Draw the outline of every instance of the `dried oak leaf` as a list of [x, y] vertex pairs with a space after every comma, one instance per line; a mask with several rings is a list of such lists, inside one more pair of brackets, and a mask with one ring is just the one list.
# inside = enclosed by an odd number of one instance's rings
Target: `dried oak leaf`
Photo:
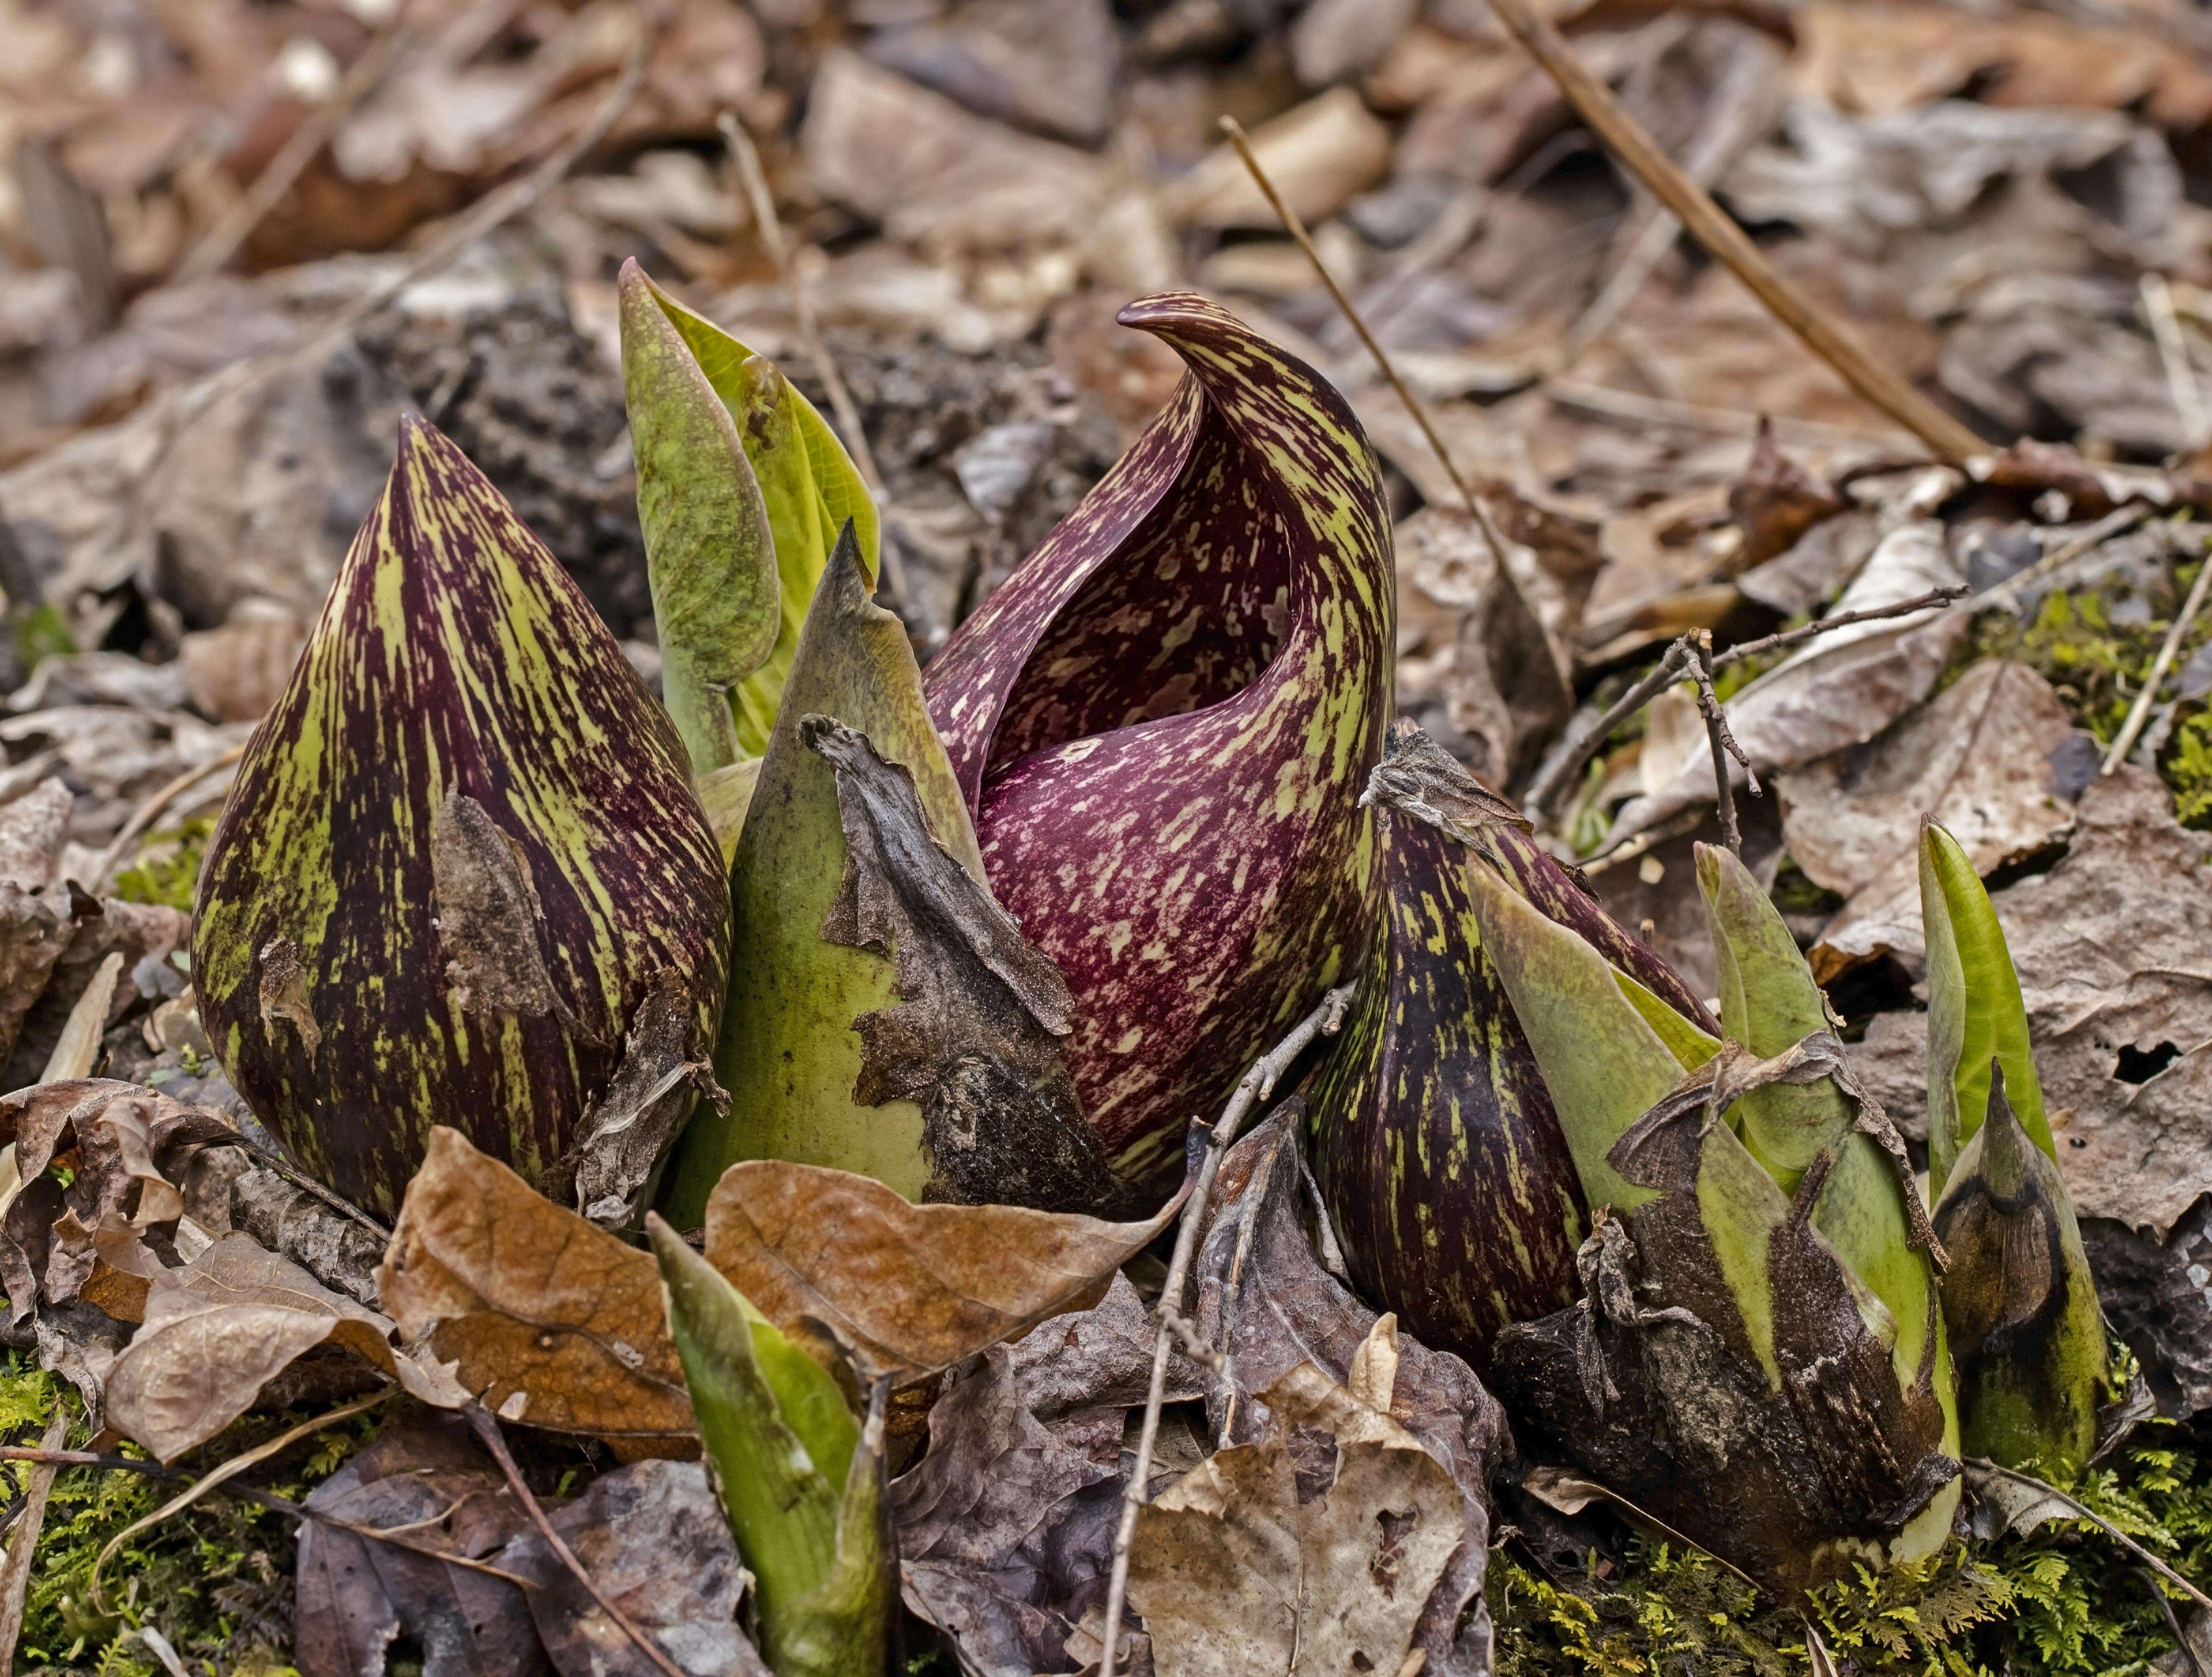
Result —
[[1151, 1242], [1181, 1207], [1180, 1194], [1152, 1218], [1128, 1224], [1006, 1205], [913, 1205], [871, 1177], [780, 1161], [748, 1161], [726, 1171], [708, 1201], [704, 1254], [759, 1309], [787, 1331], [810, 1319], [825, 1325], [874, 1369], [905, 1382], [954, 1364], [1093, 1297], [1121, 1265]]
[[1260, 1669], [1399, 1673], [1415, 1645], [1416, 1622], [1463, 1538], [1460, 1492], [1446, 1471], [1410, 1433], [1308, 1364], [1299, 1364], [1259, 1394], [1271, 1422], [1258, 1441], [1224, 1448], [1140, 1510], [1130, 1557], [1129, 1598], [1144, 1617], [1160, 1677], [1236, 1677]]
[[824, 940], [896, 957], [899, 1005], [855, 1018], [863, 1060], [853, 1097], [863, 1105], [910, 1099], [921, 1108], [933, 1198], [1062, 1210], [1133, 1209], [1133, 1188], [1115, 1174], [1097, 1133], [1087, 1122], [1061, 1049], [1075, 1011], [1059, 969], [1024, 939], [1019, 925], [932, 835], [909, 770], [879, 756], [865, 736], [827, 717], [807, 715], [799, 725], [804, 743], [833, 766], [847, 856], [840, 889], [821, 930]]
[[501, 1416], [549, 1429], [690, 1449], [696, 1431], [679, 1361], [666, 1328], [659, 1271], [652, 1257], [539, 1194], [508, 1168], [473, 1147], [459, 1131], [433, 1128], [423, 1163], [410, 1183], [379, 1279], [381, 1299], [409, 1345], [426, 1345], [471, 1394]]

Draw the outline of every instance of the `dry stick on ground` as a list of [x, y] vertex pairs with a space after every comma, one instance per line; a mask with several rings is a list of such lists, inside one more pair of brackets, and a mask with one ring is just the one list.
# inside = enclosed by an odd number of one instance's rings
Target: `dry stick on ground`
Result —
[[1348, 296], [1322, 260], [1301, 217], [1280, 196], [1251, 146], [1245, 131], [1234, 118], [1224, 115], [1219, 125], [1258, 187], [1301, 249], [1337, 306], [1413, 421], [1458, 493], [1491, 552], [1500, 584], [1515, 597], [1528, 621], [1540, 622], [1508, 562], [1506, 545], [1478, 493], [1462, 473], [1422, 404], [1404, 381]]
[[[255, 1504], [301, 1522], [319, 1525], [494, 1577], [525, 1590], [538, 1587], [534, 1580], [414, 1538], [410, 1533], [425, 1524], [435, 1523], [446, 1516], [388, 1529], [367, 1526], [319, 1511], [254, 1486], [224, 1484], [215, 1493]], [[131, 1473], [147, 1478], [175, 1480], [189, 1478], [185, 1472], [152, 1461], [70, 1449], [0, 1446], [0, 1462], [22, 1462], [58, 1469], [83, 1468]]]
[[383, 80], [412, 39], [411, 31], [403, 24], [380, 34], [362, 51], [327, 98], [306, 118], [244, 193], [189, 252], [167, 282], [171, 284], [186, 283], [212, 276], [225, 267], [263, 221], [276, 207], [309, 164], [336, 136], [355, 108]]
[[1706, 725], [1716, 778], [1716, 806], [1721, 836], [1727, 848], [1740, 859], [1741, 854], [1741, 835], [1735, 805], [1729, 760], [1731, 756], [1746, 769], [1748, 792], [1754, 797], [1763, 795], [1749, 759], [1728, 727], [1725, 713], [1712, 684], [1714, 662], [1710, 630], [1699, 630], [1683, 639], [1690, 644], [1689, 671], [1695, 686], [1697, 702]]
[[2204, 1667], [2159, 1582], [2155, 1575], [2144, 1569], [2138, 1569], [2138, 1575], [2143, 1578], [2148, 1593], [2160, 1607], [2177, 1645], [2195, 1677], [2207, 1677]]
[[665, 1677], [687, 1677], [680, 1667], [616, 1603], [601, 1590], [550, 1520], [524, 1479], [507, 1444], [497, 1419], [479, 1403], [471, 1402], [463, 1412], [470, 1425], [499, 1466], [509, 1486], [558, 1559], [583, 1588], [593, 1601]]
[[2180, 646], [2203, 608], [2209, 583], [2212, 583], [2212, 555], [2204, 559], [2182, 610], [2171, 626], [2119, 732], [2106, 756], [2100, 772], [2110, 775], [2122, 765], [2147, 720], [2151, 707], [2175, 659]]
[[2154, 270], [2144, 273], [2140, 283], [2141, 297], [2160, 356], [2170, 397], [2184, 429], [2184, 453], [2193, 453], [2212, 440], [2212, 416], [2208, 416], [2205, 402], [2188, 353], [2169, 286], [2164, 276]]
[[1328, 992], [1316, 1008], [1240, 1080], [1206, 1142], [1205, 1156], [1182, 1210], [1166, 1280], [1155, 1314], [1159, 1322], [1143, 1421], [1116, 1532], [1105, 1611], [1104, 1646], [1098, 1677], [1116, 1677], [1133, 1539], [1139, 1510], [1144, 1503], [1163, 1409], [1167, 1371], [1174, 1337], [1198, 1346], [1202, 1359], [1218, 1364], [1220, 1355], [1201, 1342], [1180, 1309], [1212, 1186], [1228, 1148], [1253, 1110], [1272, 1094], [1278, 1081], [1316, 1038], [1336, 1034], [1352, 1000], [1354, 986], [1347, 984]]
[[[1642, 395], [1577, 380], [1554, 378], [1543, 380], [1539, 388], [1547, 399], [1558, 405], [1601, 417], [1753, 440], [1764, 416], [1748, 410], [1709, 407]], [[1781, 416], [1770, 416], [1777, 441], [1811, 447], [1851, 445], [1885, 449], [1916, 442], [1909, 432], [1886, 433]]]
[[[1547, 763], [1523, 798], [1522, 810], [1534, 821], [1541, 822], [1546, 809], [1600, 750], [1612, 732], [1665, 689], [1690, 675], [1697, 657], [1686, 635], [1673, 644], [1664, 658]], [[1968, 592], [1963, 586], [1948, 586], [1878, 608], [1843, 612], [1732, 647], [1712, 657], [1711, 669], [1715, 671], [1749, 657], [1789, 647], [1846, 625], [1895, 617], [1960, 600]]]
[[2075, 537], [2042, 556], [2023, 570], [1989, 588], [1973, 604], [1978, 611], [2008, 604], [2016, 594], [2118, 536], [2127, 532], [2150, 518], [2152, 507], [2140, 501], [2118, 507]]
[[179, 797], [216, 773], [238, 763], [245, 755], [245, 744], [230, 748], [215, 758], [177, 775], [150, 795], [130, 817], [100, 860], [92, 879], [84, 883], [94, 896], [104, 890], [123, 860], [128, 846], [147, 830]]
[[2197, 1606], [2212, 1611], [2212, 1598], [2160, 1558], [2076, 1498], [2038, 1477], [1997, 1464], [1988, 1458], [1964, 1458], [1966, 1466], [2034, 1489], [2072, 1510], [2074, 1516], [2093, 1523], [2163, 1578], [2185, 1593]]
[[[25, 1490], [23, 1506], [9, 1536], [4, 1562], [0, 1564], [0, 1673], [13, 1673], [15, 1651], [22, 1625], [33, 1552], [43, 1526], [47, 1502], [58, 1467], [53, 1461], [33, 1459]], [[48, 1458], [60, 1453], [66, 1437], [67, 1413], [58, 1404], [43, 1436], [40, 1454]]]
[[1577, 58], [1553, 25], [1534, 10], [1527, 0], [1490, 0], [1495, 15], [1553, 79], [1568, 101], [1620, 161], [1674, 213], [1706, 250], [1745, 283], [1777, 319], [1870, 404], [1920, 438], [1938, 456], [1957, 464], [1989, 451], [1987, 444], [1864, 350], [1777, 270], [1747, 234], [1659, 146]]

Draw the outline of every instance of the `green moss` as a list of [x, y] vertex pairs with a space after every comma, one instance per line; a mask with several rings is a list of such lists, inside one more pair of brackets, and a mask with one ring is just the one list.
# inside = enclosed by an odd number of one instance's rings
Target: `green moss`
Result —
[[[159, 1629], [194, 1672], [234, 1677], [289, 1669], [295, 1535], [292, 1521], [277, 1512], [217, 1494], [131, 1539], [101, 1571], [106, 1613], [94, 1604], [88, 1586], [92, 1563], [112, 1537], [180, 1488], [180, 1483], [107, 1469], [64, 1469], [55, 1479], [32, 1569], [16, 1668], [21, 1673], [96, 1673], [101, 1677], [159, 1677], [160, 1665], [132, 1632], [143, 1624]], [[73, 1418], [69, 1447], [84, 1448], [88, 1441], [76, 1394], [19, 1355], [0, 1357], [0, 1437], [11, 1443], [36, 1443], [56, 1403], [65, 1404]], [[253, 1473], [252, 1482], [288, 1498], [303, 1498], [374, 1431], [373, 1414], [308, 1437]], [[307, 1418], [299, 1414], [250, 1415], [180, 1466], [198, 1474]], [[10, 1463], [0, 1470], [8, 1502], [19, 1500], [29, 1467]]]
[[[2048, 679], [2075, 722], [2107, 746], [2117, 737], [2171, 627], [2172, 614], [2193, 583], [2202, 561], [2177, 564], [2171, 578], [2171, 597], [2152, 601], [2154, 614], [2139, 622], [2116, 622], [2116, 610], [2135, 592], [2125, 583], [2051, 592], [2027, 620], [2002, 611], [1982, 615], [1946, 677], [1946, 684], [1973, 663], [1995, 655], [2028, 664]], [[2158, 757], [2158, 769], [2176, 798], [2177, 812], [2186, 826], [2212, 828], [2212, 717], [2199, 705], [2187, 706]], [[2203, 614], [2181, 641], [2173, 665], [2177, 670], [2212, 638], [2212, 613]]]
[[[1925, 1677], [2137, 1677], [2175, 1643], [2145, 1568], [2093, 1524], [2073, 1521], [1991, 1543], [1954, 1544], [1922, 1562], [1857, 1576], [1823, 1589], [1811, 1602], [1811, 1616], [1828, 1649], [1846, 1670]], [[1493, 1556], [1487, 1595], [1497, 1625], [1498, 1677], [1778, 1677], [1806, 1670], [1804, 1616], [1767, 1601], [1709, 1559], [1637, 1537], [1608, 1576], [1539, 1574], [1508, 1548]], [[2212, 1577], [2212, 1448], [2186, 1429], [2157, 1425], [2144, 1430], [2116, 1465], [2094, 1470], [2073, 1488], [2081, 1499], [2191, 1579]]]
[[125, 901], [163, 904], [190, 913], [203, 854], [214, 825], [213, 817], [201, 817], [187, 821], [179, 827], [148, 837], [133, 864], [117, 874], [116, 894]]

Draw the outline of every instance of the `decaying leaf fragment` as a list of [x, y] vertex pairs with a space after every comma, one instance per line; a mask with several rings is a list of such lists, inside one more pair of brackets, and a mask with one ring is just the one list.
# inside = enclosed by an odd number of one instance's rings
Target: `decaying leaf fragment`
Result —
[[1129, 1599], [1144, 1617], [1160, 1677], [1236, 1677], [1258, 1669], [1397, 1673], [1413, 1645], [1415, 1623], [1462, 1536], [1460, 1497], [1448, 1473], [1389, 1416], [1363, 1403], [1309, 1364], [1299, 1364], [1260, 1394], [1273, 1424], [1258, 1441], [1223, 1449], [1140, 1510], [1131, 1553]]
[[1004, 1205], [913, 1205], [867, 1176], [773, 1161], [752, 1161], [731, 1168], [708, 1203], [704, 1251], [708, 1260], [770, 1319], [791, 1329], [811, 1319], [825, 1325], [877, 1370], [904, 1382], [952, 1365], [1090, 1297], [1164, 1229], [1182, 1204], [1179, 1194], [1152, 1218], [1124, 1224]]

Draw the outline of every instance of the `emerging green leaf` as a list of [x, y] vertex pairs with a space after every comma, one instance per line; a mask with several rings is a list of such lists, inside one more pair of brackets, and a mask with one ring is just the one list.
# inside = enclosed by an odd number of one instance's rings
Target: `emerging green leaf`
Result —
[[2098, 1408], [2108, 1379], [2107, 1347], [2100, 1306], [2073, 1208], [2057, 1164], [2037, 1145], [2012, 1112], [2002, 1063], [1996, 1063], [1984, 1086], [1984, 1118], [1958, 1157], [1934, 1219], [1952, 1261], [1942, 1281], [1942, 1305], [1958, 1365], [1963, 1443], [1967, 1452], [2065, 1483], [2086, 1465], [2097, 1438]]
[[690, 783], [678, 738], [567, 574], [459, 450], [422, 421], [406, 419], [387, 489], [360, 532], [285, 692], [251, 742], [199, 879], [194, 963], [203, 1017], [228, 1076], [300, 1163], [347, 1198], [389, 1217], [435, 1125], [450, 1124], [538, 1186], [580, 1139], [587, 1114], [616, 1079], [625, 1038], [647, 1000], [671, 987], [699, 1047], [713, 1039], [724, 989], [729, 918], [724, 870]]
[[745, 1565], [755, 1574], [763, 1653], [779, 1677], [836, 1677], [883, 1669], [892, 1583], [882, 1516], [881, 1399], [860, 1429], [831, 1375], [763, 1318], [734, 1287], [657, 1217], [648, 1216], [647, 1231], [660, 1267], [669, 1322], [715, 1480]]
[[1995, 908], [1966, 852], [1940, 825], [1923, 822], [1918, 861], [1928, 963], [1929, 1181], [1940, 1199], [1962, 1150], [1981, 1125], [1988, 1103], [1991, 1065], [2001, 1065], [2013, 1112], [2022, 1128], [2044, 1152], [2056, 1160], [2055, 1145], [2045, 1110], [2020, 985]]
[[623, 269], [620, 301], [623, 368], [637, 480], [637, 498], [661, 659], [663, 697], [690, 756], [694, 775], [704, 776], [736, 761], [742, 753], [731, 707], [737, 685], [760, 666], [775, 643], [780, 617], [777, 572], [767, 509], [731, 415], [632, 262]]

